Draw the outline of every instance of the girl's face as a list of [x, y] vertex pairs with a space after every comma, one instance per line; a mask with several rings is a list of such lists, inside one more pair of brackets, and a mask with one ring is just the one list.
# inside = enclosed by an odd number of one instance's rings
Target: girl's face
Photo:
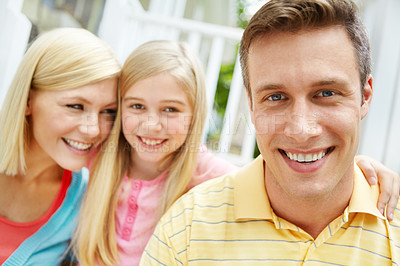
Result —
[[179, 148], [185, 141], [191, 124], [193, 113], [192, 106], [186, 93], [182, 87], [170, 73], [161, 73], [135, 83], [132, 87], [128, 89], [122, 100], [122, 123], [123, 133], [126, 139], [132, 147], [132, 160], [136, 163], [155, 163], [158, 167], [160, 162]]
[[108, 137], [112, 128], [113, 122], [117, 107], [117, 78], [111, 78], [96, 83], [72, 89], [57, 91], [31, 91], [29, 97], [26, 115], [29, 119], [31, 138], [29, 144], [29, 153], [38, 158], [43, 158], [43, 163], [47, 162], [56, 163], [63, 168], [74, 171], [79, 170], [86, 165], [90, 154], [94, 149]]

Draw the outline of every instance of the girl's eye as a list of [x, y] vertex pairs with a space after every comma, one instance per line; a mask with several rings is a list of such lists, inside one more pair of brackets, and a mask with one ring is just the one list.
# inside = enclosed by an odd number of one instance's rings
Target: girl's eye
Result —
[[270, 96], [267, 98], [267, 100], [272, 101], [278, 101], [286, 99], [286, 96], [285, 96], [281, 94], [274, 94]]
[[131, 107], [134, 109], [144, 109], [144, 106], [140, 104], [133, 104]]
[[328, 90], [324, 90], [320, 92], [316, 95], [318, 96], [323, 97], [329, 97], [335, 95], [336, 93], [332, 91]]
[[84, 108], [82, 104], [67, 104], [69, 105], [65, 105], [69, 108], [70, 108], [78, 110], [84, 110]]
[[169, 112], [178, 112], [178, 110], [176, 108], [172, 107], [167, 107], [169, 108], [165, 108], [164, 111]]

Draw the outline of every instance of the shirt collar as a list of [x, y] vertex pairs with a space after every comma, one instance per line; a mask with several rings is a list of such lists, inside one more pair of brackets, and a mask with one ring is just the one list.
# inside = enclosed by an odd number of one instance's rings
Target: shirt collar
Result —
[[272, 219], [272, 210], [270, 206], [268, 197], [266, 192], [264, 180], [264, 168], [263, 163], [264, 161], [261, 155], [251, 163], [245, 166], [238, 171], [234, 179], [234, 197], [235, 219], [245, 219], [249, 218], [260, 219]]
[[354, 183], [353, 192], [350, 201], [348, 209], [350, 213], [357, 213], [357, 212], [370, 214], [382, 219], [386, 218], [378, 211], [377, 205], [379, 194], [379, 187], [376, 185], [370, 186], [363, 174], [360, 168], [354, 163]]
[[[264, 161], [261, 155], [253, 161], [253, 162], [242, 168], [237, 172], [234, 181], [234, 197], [235, 219], [261, 219], [272, 220], [274, 215], [265, 189], [264, 174]], [[355, 164], [354, 169], [354, 186], [348, 209], [349, 213], [354, 213], [359, 212], [366, 213], [379, 217], [377, 218], [385, 219], [385, 217], [381, 214], [377, 208], [377, 203], [379, 195], [379, 187], [375, 185], [370, 187], [359, 167]]]

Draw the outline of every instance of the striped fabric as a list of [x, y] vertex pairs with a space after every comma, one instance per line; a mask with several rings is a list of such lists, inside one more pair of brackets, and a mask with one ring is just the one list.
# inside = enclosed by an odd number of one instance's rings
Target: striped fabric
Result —
[[376, 207], [379, 192], [376, 186], [370, 187], [359, 169], [355, 167], [355, 185], [349, 206], [343, 214], [329, 224], [315, 240], [302, 229], [275, 215], [270, 206], [264, 186], [263, 169], [263, 160], [260, 156], [253, 163], [230, 175], [203, 183], [178, 200], [160, 221], [142, 257], [141, 265], [273, 265], [279, 264], [292, 265], [400, 265], [400, 204], [396, 209], [394, 221], [389, 223], [379, 212]]

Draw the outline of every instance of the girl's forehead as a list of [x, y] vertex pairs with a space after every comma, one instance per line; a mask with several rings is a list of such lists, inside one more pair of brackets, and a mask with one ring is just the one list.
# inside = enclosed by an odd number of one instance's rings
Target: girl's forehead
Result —
[[134, 95], [139, 96], [147, 96], [152, 98], [156, 98], [183, 97], [188, 97], [188, 91], [183, 84], [174, 76], [172, 74], [163, 72], [159, 74], [148, 77], [140, 80], [136, 82], [130, 87], [126, 91], [123, 97], [129, 97]]

